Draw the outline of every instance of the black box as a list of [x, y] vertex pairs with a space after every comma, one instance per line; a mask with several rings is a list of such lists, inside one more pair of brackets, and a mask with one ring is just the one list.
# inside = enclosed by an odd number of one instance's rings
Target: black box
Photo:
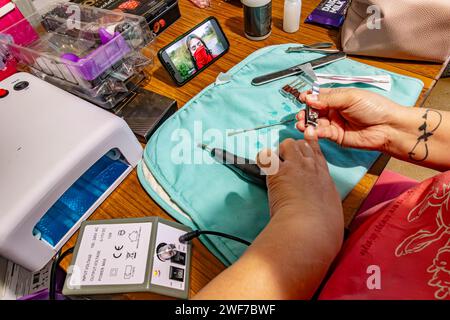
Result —
[[143, 88], [139, 87], [132, 91], [132, 94], [120, 105], [112, 110], [116, 115], [124, 119], [141, 142], [146, 143], [159, 126], [173, 114], [177, 111], [177, 102], [174, 100]]
[[119, 10], [126, 13], [142, 16], [145, 18], [148, 23], [151, 30], [157, 35], [163, 31], [181, 16], [178, 3], [178, 0], [72, 0], [72, 2], [84, 5], [93, 6], [104, 9], [113, 10]]

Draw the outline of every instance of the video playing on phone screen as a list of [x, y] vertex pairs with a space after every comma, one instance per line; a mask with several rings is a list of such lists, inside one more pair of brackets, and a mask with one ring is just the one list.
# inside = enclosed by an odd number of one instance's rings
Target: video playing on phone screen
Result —
[[205, 22], [190, 32], [174, 43], [165, 48], [162, 54], [162, 63], [168, 63], [175, 69], [172, 75], [179, 84], [184, 83], [202, 69], [225, 52], [228, 48], [228, 42], [219, 27], [216, 20], [210, 19]]

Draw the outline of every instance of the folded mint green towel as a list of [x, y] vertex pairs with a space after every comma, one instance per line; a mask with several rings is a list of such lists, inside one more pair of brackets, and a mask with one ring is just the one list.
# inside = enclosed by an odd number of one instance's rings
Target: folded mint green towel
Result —
[[[302, 139], [303, 135], [296, 130], [293, 122], [287, 125], [274, 127], [231, 137], [225, 135], [226, 130], [250, 128], [294, 117], [300, 108], [280, 94], [279, 89], [284, 85], [293, 81], [294, 76], [257, 87], [250, 85], [254, 77], [318, 58], [322, 54], [309, 52], [286, 54], [285, 49], [293, 44], [266, 47], [255, 52], [226, 73], [231, 75], [231, 81], [220, 85], [212, 84], [204, 89], [164, 123], [151, 138], [145, 149], [143, 162], [138, 167], [138, 175], [143, 186], [153, 199], [177, 220], [195, 229], [220, 231], [252, 241], [269, 221], [269, 212], [266, 191], [242, 180], [232, 171], [226, 167], [213, 161], [209, 164], [201, 163], [210, 160], [208, 154], [197, 147], [197, 143], [204, 143], [227, 150], [240, 156], [253, 159], [262, 148], [275, 147], [286, 138]], [[380, 154], [375, 152], [344, 148], [323, 139], [320, 144], [329, 166], [330, 172], [343, 199], [348, 194], [365, 174]], [[369, 66], [346, 58], [319, 69], [321, 73], [353, 75], [391, 75], [392, 87], [390, 93], [364, 84], [352, 85], [379, 93], [405, 106], [414, 106], [423, 86], [422, 81]], [[247, 247], [234, 241], [214, 236], [203, 236], [200, 240], [226, 265], [234, 262]], [[169, 202], [160, 192], [150, 184], [143, 172], [148, 169], [170, 198]], [[171, 200], [184, 214], [169, 204]], [[190, 163], [175, 163], [183, 160], [191, 159]]]

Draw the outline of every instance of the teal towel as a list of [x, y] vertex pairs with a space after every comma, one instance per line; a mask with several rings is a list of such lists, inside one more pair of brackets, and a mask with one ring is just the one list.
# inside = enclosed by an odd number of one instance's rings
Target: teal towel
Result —
[[[309, 52], [286, 54], [285, 49], [293, 44], [268, 47], [258, 50], [227, 72], [232, 77], [229, 83], [209, 85], [164, 123], [151, 138], [145, 149], [143, 162], [138, 167], [139, 179], [149, 194], [173, 217], [194, 229], [221, 231], [252, 241], [269, 221], [269, 211], [266, 191], [242, 180], [230, 169], [211, 160], [208, 154], [197, 147], [197, 143], [205, 143], [213, 147], [223, 148], [240, 156], [253, 159], [261, 149], [269, 147], [275, 148], [285, 138], [303, 139], [303, 135], [297, 131], [292, 123], [235, 136], [231, 138], [224, 133], [228, 130], [250, 128], [294, 117], [300, 108], [280, 94], [279, 88], [295, 79], [291, 77], [256, 87], [250, 84], [254, 77], [318, 58], [322, 54]], [[339, 147], [330, 141], [323, 140], [319, 142], [327, 162], [342, 199], [352, 190], [378, 157], [380, 153]], [[319, 73], [327, 73], [351, 75], [375, 75], [390, 74], [392, 78], [392, 90], [388, 92], [366, 85], [352, 85], [382, 94], [403, 105], [414, 106], [424, 84], [419, 80], [372, 67], [346, 58], [322, 68]], [[204, 236], [200, 239], [226, 265], [233, 263], [246, 249], [245, 245], [226, 239], [213, 236]], [[149, 184], [143, 173], [144, 166], [146, 166], [174, 203], [186, 213], [188, 217], [173, 209]]]

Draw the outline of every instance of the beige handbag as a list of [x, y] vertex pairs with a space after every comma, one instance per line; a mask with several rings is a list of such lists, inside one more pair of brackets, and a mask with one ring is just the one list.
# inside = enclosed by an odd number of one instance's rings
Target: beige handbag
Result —
[[341, 32], [341, 47], [346, 53], [353, 54], [404, 59], [444, 62], [450, 54], [450, 0], [353, 0], [348, 10], [346, 19]]

